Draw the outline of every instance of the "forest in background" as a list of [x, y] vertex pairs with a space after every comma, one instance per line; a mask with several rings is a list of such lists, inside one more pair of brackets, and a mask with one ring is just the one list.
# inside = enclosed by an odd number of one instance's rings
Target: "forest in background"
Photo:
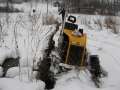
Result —
[[[89, 14], [93, 14], [108, 15], [118, 15], [120, 10], [120, 0], [0, 0], [0, 2], [8, 3], [7, 4], [7, 9], [10, 2], [10, 4], [16, 3], [31, 2], [37, 2], [35, 3], [40, 2], [46, 2], [54, 4], [54, 3], [56, 4], [60, 4], [57, 6], [61, 7], [65, 7], [68, 12], [71, 13], [78, 13]], [[0, 9], [2, 9], [1, 6]]]

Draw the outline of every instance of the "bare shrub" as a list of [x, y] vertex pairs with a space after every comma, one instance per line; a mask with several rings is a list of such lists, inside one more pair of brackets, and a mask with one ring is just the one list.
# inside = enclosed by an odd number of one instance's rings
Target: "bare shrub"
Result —
[[102, 29], [102, 23], [99, 18], [96, 22], [95, 20], [95, 25], [96, 23], [99, 27], [101, 31]]
[[58, 22], [54, 15], [47, 15], [49, 16], [46, 15], [44, 16], [43, 17], [43, 25], [50, 25], [58, 23]]
[[4, 37], [6, 34], [4, 30], [3, 32], [3, 28], [5, 24], [0, 20], [0, 47], [4, 41]]
[[116, 25], [116, 17], [107, 17], [105, 20], [105, 25], [108, 29], [112, 29], [112, 32], [116, 34], [120, 31], [116, 28], [117, 23]]
[[106, 27], [112, 29], [112, 25], [116, 24], [115, 23], [112, 18], [113, 17], [108, 17], [105, 19], [105, 23]]

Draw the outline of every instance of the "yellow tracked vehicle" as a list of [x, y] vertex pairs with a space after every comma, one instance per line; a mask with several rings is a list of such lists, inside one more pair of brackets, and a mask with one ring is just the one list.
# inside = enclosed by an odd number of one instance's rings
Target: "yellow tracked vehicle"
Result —
[[[75, 25], [76, 19], [74, 16], [69, 16], [68, 21], [69, 22], [65, 22], [62, 37], [63, 35], [62, 43], [61, 52], [62, 50], [61, 57], [62, 59], [61, 63], [64, 63], [63, 67], [67, 68], [71, 68], [71, 65], [72, 66], [76, 66], [81, 68], [83, 69], [87, 69], [91, 74], [91, 78], [96, 86], [99, 87], [100, 87], [100, 82], [99, 78], [102, 76], [107, 76], [107, 74], [100, 65], [100, 63], [98, 55], [91, 55], [89, 54], [88, 56], [88, 52], [86, 47], [87, 43], [87, 36], [84, 32], [83, 34], [83, 29], [78, 29], [78, 25], [76, 23]], [[70, 67], [69, 67], [66, 66], [70, 66]]]
[[66, 64], [84, 67], [86, 64], [86, 59], [87, 53], [86, 49], [87, 39], [87, 35], [84, 33], [83, 33], [82, 29], [79, 29], [78, 31], [78, 25], [73, 23], [74, 22], [76, 21], [75, 18], [71, 17], [69, 17], [69, 19], [71, 18], [75, 21], [72, 21], [72, 23], [70, 22], [65, 22], [63, 33], [63, 43], [62, 47], [63, 51], [63, 56], [62, 58], [64, 63]]

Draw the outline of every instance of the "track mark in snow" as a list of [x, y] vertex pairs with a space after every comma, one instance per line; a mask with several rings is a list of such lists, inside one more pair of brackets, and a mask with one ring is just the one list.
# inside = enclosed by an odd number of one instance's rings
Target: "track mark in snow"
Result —
[[110, 42], [97, 40], [98, 39], [89, 38], [89, 40], [90, 40], [104, 44], [109, 45], [113, 47], [120, 48], [120, 45], [114, 44]]

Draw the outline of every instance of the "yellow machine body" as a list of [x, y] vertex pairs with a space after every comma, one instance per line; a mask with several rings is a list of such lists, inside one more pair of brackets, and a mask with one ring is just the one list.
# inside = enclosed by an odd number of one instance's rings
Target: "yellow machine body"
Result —
[[[80, 66], [84, 66], [85, 64], [86, 49], [86, 46], [87, 38], [86, 34], [80, 35], [82, 36], [77, 36], [73, 34], [74, 31], [73, 30], [65, 29], [64, 28], [64, 33], [68, 38], [68, 43], [67, 52], [65, 58], [65, 64], [75, 65]], [[76, 62], [78, 63], [75, 63]]]
[[69, 40], [69, 43], [72, 44], [78, 45], [82, 47], [86, 47], [87, 38], [86, 34], [84, 34], [81, 36], [77, 36], [73, 35], [73, 31], [66, 29], [64, 29], [64, 33], [68, 36]]

